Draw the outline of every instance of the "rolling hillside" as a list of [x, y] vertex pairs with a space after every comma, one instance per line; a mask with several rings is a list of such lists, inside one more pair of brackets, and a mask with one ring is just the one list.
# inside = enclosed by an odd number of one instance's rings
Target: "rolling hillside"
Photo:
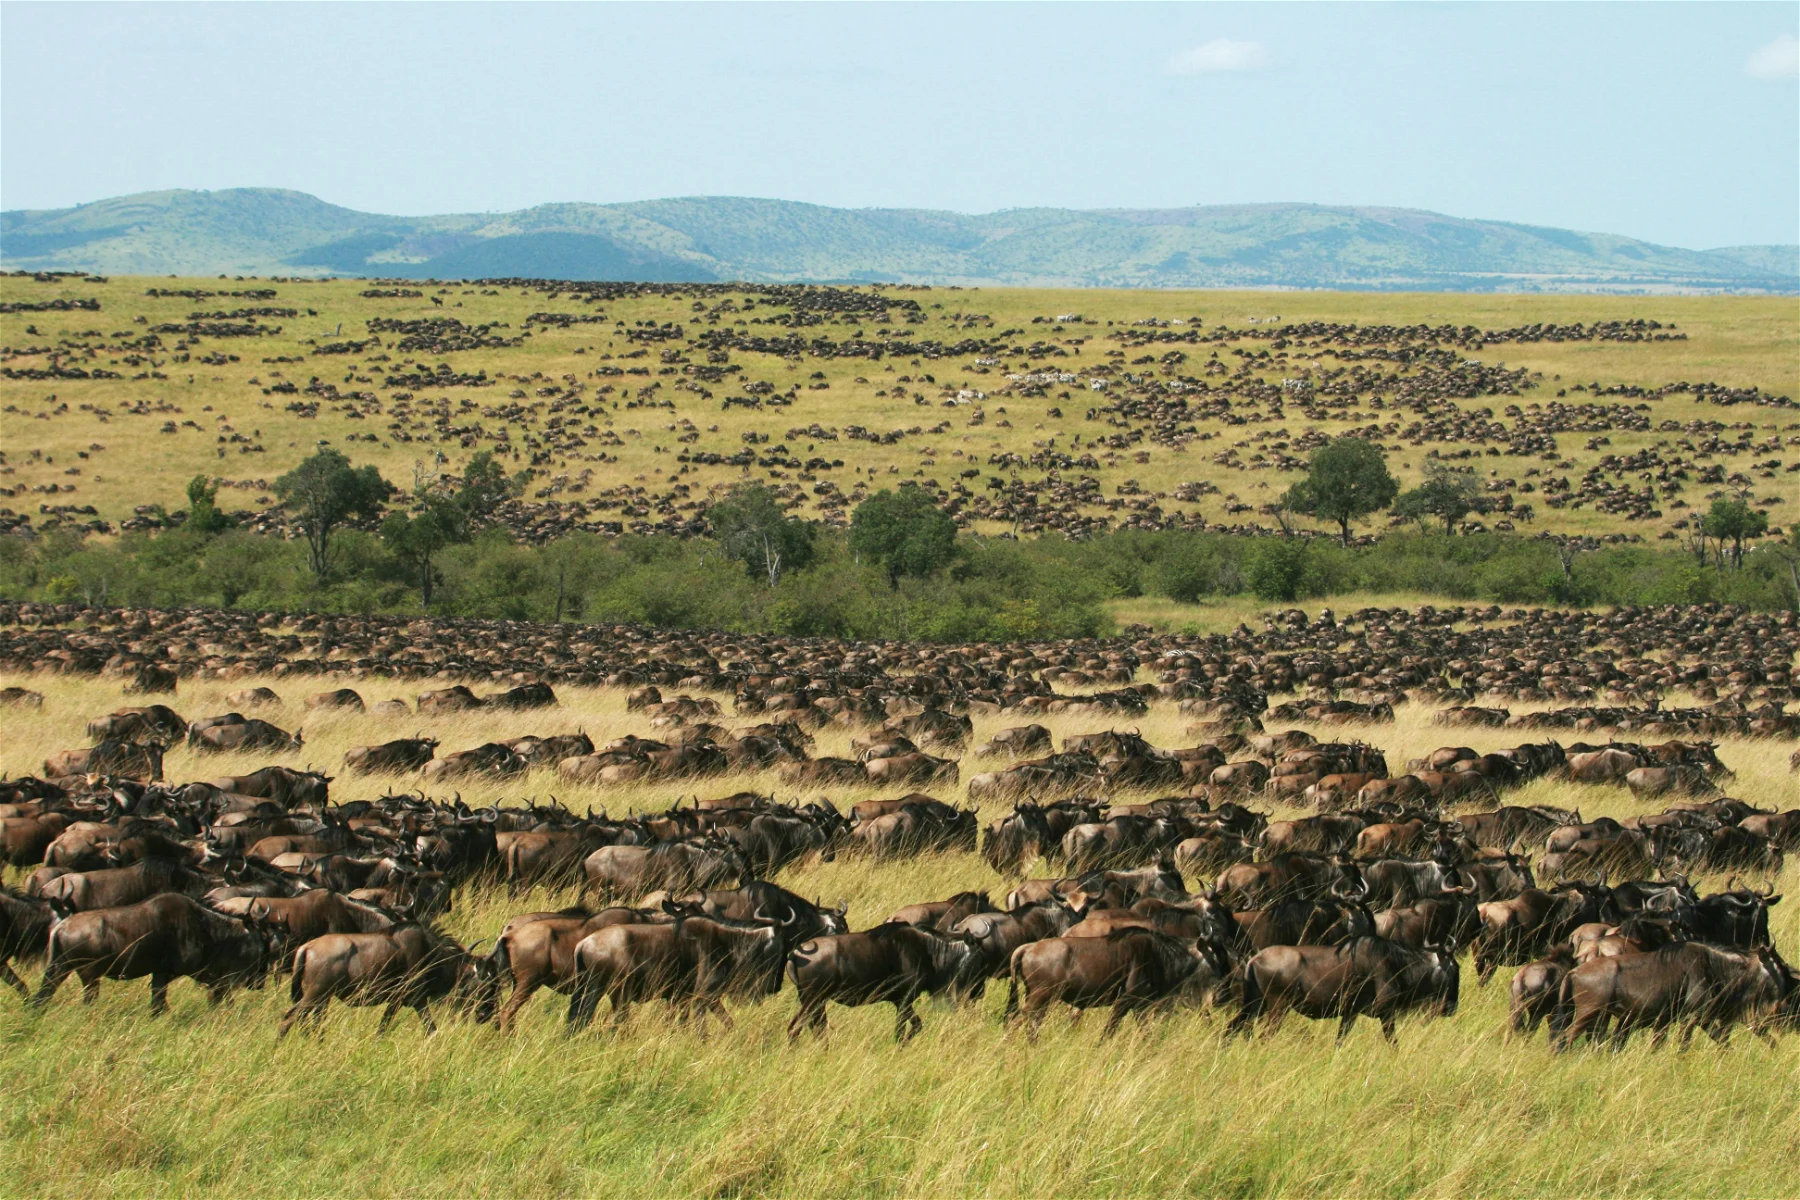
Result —
[[60, 210], [16, 210], [0, 214], [0, 260], [10, 270], [74, 270], [113, 274], [264, 274], [448, 278], [520, 276], [660, 281], [837, 281], [1071, 287], [1298, 287], [1384, 290], [1793, 292], [1800, 289], [1800, 251], [1792, 246], [1746, 246], [1703, 252], [1660, 246], [1617, 236], [1450, 217], [1418, 210], [1278, 204], [1135, 210], [1020, 209], [981, 215], [906, 209], [839, 209], [793, 202], [729, 197], [694, 197], [609, 205], [552, 203], [513, 213], [402, 217], [356, 212], [299, 192], [275, 189], [149, 192]]

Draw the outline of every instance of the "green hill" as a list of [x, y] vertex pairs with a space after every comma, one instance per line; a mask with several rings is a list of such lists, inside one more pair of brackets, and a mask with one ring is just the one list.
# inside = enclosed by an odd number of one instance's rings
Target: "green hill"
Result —
[[841, 209], [793, 202], [731, 197], [693, 197], [610, 205], [555, 203], [511, 213], [399, 217], [357, 212], [287, 189], [149, 192], [58, 210], [16, 210], [0, 214], [0, 262], [12, 270], [76, 270], [108, 274], [330, 274], [425, 278], [524, 276], [594, 279], [902, 282], [1077, 287], [1299, 287], [1384, 290], [1709, 291], [1792, 292], [1800, 289], [1800, 247], [1759, 245], [1692, 252], [1617, 236], [1452, 217], [1411, 209], [1275, 204], [1152, 210], [1019, 209], [980, 215], [908, 209]]

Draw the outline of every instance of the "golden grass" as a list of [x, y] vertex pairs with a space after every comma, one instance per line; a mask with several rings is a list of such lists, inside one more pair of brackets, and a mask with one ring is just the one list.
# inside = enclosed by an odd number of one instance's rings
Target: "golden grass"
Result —
[[[92, 1010], [68, 987], [40, 1017], [0, 994], [0, 1049], [8, 1100], [0, 1109], [0, 1194], [167, 1195], [1143, 1196], [1800, 1196], [1800, 1037], [1771, 1049], [1741, 1033], [1728, 1047], [1551, 1054], [1543, 1042], [1507, 1042], [1505, 976], [1482, 990], [1466, 972], [1461, 1012], [1448, 1021], [1403, 1021], [1397, 1051], [1366, 1024], [1335, 1050], [1332, 1027], [1293, 1019], [1270, 1041], [1225, 1043], [1218, 1017], [1190, 1011], [1099, 1041], [1099, 1021], [1051, 1021], [1035, 1048], [1001, 1028], [1002, 987], [968, 1010], [927, 1007], [925, 1033], [905, 1049], [892, 1044], [890, 1009], [831, 1010], [831, 1041], [786, 1046], [791, 993], [735, 1010], [736, 1029], [703, 1036], [647, 1006], [624, 1032], [563, 1037], [561, 998], [534, 999], [512, 1038], [454, 1021], [433, 1039], [409, 1023], [378, 1039], [374, 1011], [334, 1009], [320, 1038], [274, 1041], [284, 984], [209, 1011], [197, 989], [177, 983], [170, 1017], [150, 1021], [143, 984], [108, 984]], [[410, 717], [301, 717], [302, 680], [185, 681], [176, 708], [192, 717], [225, 710], [225, 691], [268, 682], [289, 702], [269, 719], [306, 728], [307, 748], [278, 761], [331, 767], [348, 745], [431, 730], [451, 750], [495, 737], [585, 729], [596, 738], [647, 730], [616, 689], [559, 689], [564, 707], [543, 713]], [[855, 926], [877, 922], [903, 903], [1002, 884], [974, 854], [945, 854], [877, 866], [853, 857], [792, 867], [779, 882], [830, 902], [848, 898]], [[122, 703], [115, 681], [27, 675], [0, 679], [46, 692], [44, 710], [5, 712], [0, 750], [9, 773], [32, 771], [47, 751], [80, 744], [81, 722]], [[556, 795], [572, 808], [659, 809], [680, 795], [758, 786], [791, 795], [768, 779], [618, 788], [562, 787], [544, 773], [516, 782], [462, 785], [469, 803]], [[1404, 706], [1395, 724], [1337, 731], [1381, 745], [1393, 764], [1448, 741], [1490, 750], [1522, 739], [1504, 731], [1437, 731], [1425, 708]], [[1740, 774], [1732, 792], [1761, 805], [1793, 805], [1785, 744], [1727, 739], [1720, 754]], [[462, 896], [448, 924], [470, 941], [492, 937], [508, 915], [567, 899], [540, 893], [513, 901], [494, 891]], [[1639, 811], [1623, 790], [1539, 782], [1508, 798], [1579, 806], [1585, 815]], [[171, 778], [202, 778], [263, 765], [265, 755], [195, 756], [184, 747], [168, 757]], [[1132, 725], [1160, 745], [1187, 744], [1185, 718], [1163, 705]], [[334, 798], [351, 799], [413, 784], [401, 777], [335, 782]], [[1780, 945], [1800, 941], [1800, 904], [1773, 910]], [[416, 684], [366, 679], [355, 683], [368, 700], [416, 692]], [[844, 753], [848, 734], [823, 730], [815, 753]], [[1103, 723], [1050, 717], [1059, 738]], [[1005, 722], [977, 718], [978, 739]]]

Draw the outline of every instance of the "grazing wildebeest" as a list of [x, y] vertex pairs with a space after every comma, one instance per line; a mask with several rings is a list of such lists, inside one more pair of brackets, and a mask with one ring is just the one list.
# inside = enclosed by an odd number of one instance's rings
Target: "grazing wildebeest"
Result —
[[913, 1008], [920, 995], [946, 993], [958, 998], [980, 996], [985, 980], [984, 958], [971, 938], [947, 936], [893, 921], [866, 931], [819, 938], [803, 942], [788, 954], [788, 971], [799, 997], [799, 1007], [788, 1027], [790, 1041], [806, 1029], [823, 1036], [827, 1025], [825, 1007], [829, 1001], [852, 1007], [875, 1003], [892, 1003], [896, 1009], [895, 1040], [905, 1043], [923, 1027]]
[[208, 781], [211, 786], [228, 793], [272, 800], [285, 809], [299, 807], [323, 808], [327, 802], [331, 778], [320, 772], [295, 770], [272, 764], [249, 774], [216, 778]]
[[290, 733], [270, 723], [257, 719], [249, 719], [236, 723], [201, 728], [191, 727], [190, 743], [195, 750], [214, 752], [260, 750], [283, 751], [300, 749], [303, 745], [303, 736], [300, 732]]
[[365, 707], [362, 697], [355, 690], [348, 688], [340, 688], [309, 695], [304, 702], [304, 707], [309, 710], [322, 710], [341, 709], [358, 712], [364, 711]]
[[[1109, 1004], [1113, 1007], [1102, 1036], [1113, 1034], [1125, 1015], [1167, 1005], [1208, 959], [1200, 947], [1146, 928], [1120, 928], [1103, 937], [1058, 937], [1019, 946], [1009, 961], [1009, 992], [1005, 1015], [1009, 1021], [1023, 1014], [1029, 1040], [1034, 1041], [1050, 1004], [1062, 1001], [1079, 1010]], [[1025, 993], [1022, 1005], [1018, 996], [1022, 985]]]
[[178, 713], [163, 704], [119, 709], [105, 717], [89, 721], [86, 734], [96, 743], [107, 740], [134, 741], [138, 742], [155, 741], [168, 745], [180, 741], [186, 734], [188, 723]]
[[429, 926], [411, 924], [379, 932], [327, 934], [306, 943], [295, 952], [290, 996], [292, 1005], [280, 1021], [278, 1037], [285, 1036], [295, 1023], [310, 1018], [316, 1027], [332, 998], [353, 1006], [386, 1005], [377, 1030], [384, 1033], [401, 1007], [411, 1007], [429, 1034], [436, 1030], [428, 1005], [461, 990], [463, 1001], [479, 1023], [491, 1017], [498, 984], [486, 960], [473, 957], [452, 938]]
[[80, 775], [89, 773], [117, 775], [144, 781], [163, 779], [163, 755], [165, 748], [160, 742], [139, 743], [107, 739], [88, 749], [62, 751], [51, 755], [42, 763], [45, 775], [52, 778]]
[[269, 939], [251, 924], [214, 913], [187, 896], [168, 892], [130, 906], [77, 913], [55, 924], [49, 935], [46, 972], [31, 1004], [42, 1008], [71, 973], [81, 976], [86, 1002], [98, 997], [100, 979], [150, 978], [152, 1016], [167, 1011], [167, 987], [174, 978], [191, 977], [208, 989], [210, 1002], [219, 1003], [233, 986], [259, 985], [270, 963]]
[[1416, 1008], [1449, 1016], [1456, 1012], [1460, 971], [1452, 948], [1420, 950], [1371, 935], [1336, 947], [1276, 946], [1260, 951], [1243, 966], [1241, 1008], [1226, 1033], [1250, 1035], [1254, 1022], [1264, 1019], [1266, 1032], [1273, 1032], [1289, 1008], [1313, 1019], [1339, 1019], [1338, 1042], [1343, 1040], [1360, 1014], [1379, 1019], [1385, 1039], [1395, 1044], [1395, 1021], [1399, 1014]]

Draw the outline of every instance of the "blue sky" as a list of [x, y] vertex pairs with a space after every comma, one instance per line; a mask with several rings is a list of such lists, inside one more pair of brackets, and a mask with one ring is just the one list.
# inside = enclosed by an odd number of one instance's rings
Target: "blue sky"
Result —
[[1213, 4], [134, 4], [0, 3], [0, 206], [46, 208], [161, 187], [290, 186], [354, 208], [394, 213], [507, 210], [555, 200], [614, 201], [697, 194], [759, 195], [837, 205], [991, 210], [1021, 206], [1144, 207], [1275, 201], [1385, 205], [1622, 234], [1688, 247], [1800, 240], [1800, 4]]

